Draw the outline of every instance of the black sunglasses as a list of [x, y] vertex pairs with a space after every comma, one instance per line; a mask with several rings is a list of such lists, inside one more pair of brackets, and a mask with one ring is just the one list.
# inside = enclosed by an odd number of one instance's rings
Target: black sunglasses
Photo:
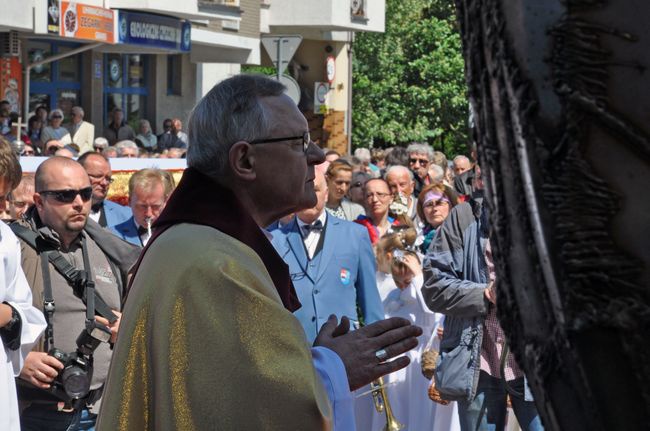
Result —
[[297, 140], [300, 139], [302, 140], [303, 148], [303, 152], [306, 153], [310, 143], [312, 142], [310, 136], [310, 132], [305, 132], [303, 135], [299, 136], [286, 137], [270, 138], [257, 139], [249, 142], [251, 145], [277, 142]]
[[78, 194], [85, 203], [92, 197], [92, 187], [87, 187], [79, 190], [66, 189], [64, 190], [47, 190], [38, 192], [39, 194], [47, 196], [48, 195], [52, 196], [54, 199], [62, 203], [72, 203], [75, 199]]

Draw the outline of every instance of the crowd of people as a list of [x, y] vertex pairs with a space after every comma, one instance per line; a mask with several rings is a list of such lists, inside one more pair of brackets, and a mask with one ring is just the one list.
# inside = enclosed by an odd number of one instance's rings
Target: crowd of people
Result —
[[100, 134], [93, 124], [85, 120], [85, 112], [81, 106], [75, 106], [70, 110], [69, 121], [64, 124], [64, 112], [58, 108], [50, 110], [45, 106], [41, 105], [35, 108], [34, 115], [28, 118], [26, 130], [18, 124], [18, 114], [10, 111], [10, 104], [6, 101], [0, 101], [0, 135], [14, 146], [19, 155], [24, 157], [57, 155], [76, 158], [87, 152], [102, 152], [108, 157], [173, 158], [183, 158], [187, 150], [189, 136], [184, 132], [181, 120], [177, 118], [164, 120], [161, 133], [157, 135], [153, 132], [150, 122], [144, 119], [137, 121], [137, 132], [125, 120], [123, 111], [119, 108], [111, 110], [108, 124]]
[[[392, 415], [409, 430], [505, 430], [508, 399], [523, 430], [543, 429], [522, 373], [508, 347], [496, 316], [495, 276], [486, 211], [482, 206], [482, 180], [475, 152], [450, 159], [424, 142], [384, 149], [357, 149], [353, 156], [321, 151], [310, 139], [306, 121], [276, 81], [243, 75], [219, 83], [193, 110], [187, 136], [179, 120], [165, 120], [164, 133], [156, 137], [145, 119], [136, 135], [116, 109], [101, 139], [84, 125], [82, 108], [74, 107], [72, 127], [63, 128], [61, 111], [37, 112], [28, 132], [34, 153], [52, 155], [32, 174], [21, 175], [14, 145], [0, 138], [0, 202], [12, 229], [0, 221], [3, 252], [17, 261], [5, 273], [0, 320], [7, 389], [0, 394], [2, 429], [44, 430], [229, 429], [296, 429], [377, 430], [390, 419], [372, 405], [376, 396], [392, 406]], [[110, 149], [123, 157], [188, 151], [188, 168], [178, 186], [165, 170], [143, 169], [130, 176], [128, 207], [107, 199], [112, 179]], [[49, 149], [56, 140], [62, 148]]]

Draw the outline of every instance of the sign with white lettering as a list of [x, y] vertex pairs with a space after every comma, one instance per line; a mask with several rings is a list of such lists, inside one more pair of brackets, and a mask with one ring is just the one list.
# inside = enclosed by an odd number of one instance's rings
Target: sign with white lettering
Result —
[[131, 12], [127, 12], [120, 10], [118, 21], [118, 38], [120, 43], [139, 45], [169, 49], [182, 52], [189, 52], [191, 47], [191, 25], [189, 21], [185, 21], [170, 17], [140, 13]]
[[114, 37], [114, 10], [72, 2], [62, 1], [59, 6], [60, 10], [60, 35], [69, 38], [81, 39], [112, 44], [115, 42]]

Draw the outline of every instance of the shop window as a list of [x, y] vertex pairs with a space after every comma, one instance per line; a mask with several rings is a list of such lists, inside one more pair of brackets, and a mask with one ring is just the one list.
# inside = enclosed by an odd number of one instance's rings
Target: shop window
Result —
[[110, 88], [122, 88], [123, 78], [123, 64], [122, 55], [118, 54], [108, 54], [106, 59], [107, 71], [107, 86]]
[[[78, 54], [73, 56], [67, 57], [59, 60], [58, 69], [58, 81], [76, 82], [80, 80], [80, 63]], [[70, 51], [70, 48], [61, 48], [58, 53], [65, 53], [66, 51]]]
[[182, 55], [167, 55], [167, 94], [172, 95], [181, 96], [182, 94], [181, 85], [182, 87]]
[[[29, 63], [35, 63], [51, 56], [52, 56], [52, 51], [50, 43], [35, 43], [29, 45], [28, 52]], [[31, 68], [31, 82], [51, 82], [51, 69], [52, 63], [47, 63]]]
[[[64, 122], [70, 121], [70, 112], [72, 107], [80, 103], [82, 82], [80, 53], [57, 61], [30, 68], [30, 85], [29, 108], [32, 113], [38, 105], [44, 105], [49, 110], [56, 108], [62, 109], [64, 113]], [[29, 41], [27, 47], [27, 53], [30, 63], [68, 52], [78, 47], [78, 44], [68, 43], [37, 41]]]
[[138, 54], [132, 55], [106, 54], [105, 61], [107, 70], [104, 83], [106, 126], [110, 121], [110, 113], [116, 106], [123, 110], [125, 121], [137, 132], [139, 120], [147, 117], [146, 104], [148, 93], [146, 69], [148, 56]]
[[143, 87], [145, 81], [143, 60], [141, 55], [128, 55], [128, 87]]

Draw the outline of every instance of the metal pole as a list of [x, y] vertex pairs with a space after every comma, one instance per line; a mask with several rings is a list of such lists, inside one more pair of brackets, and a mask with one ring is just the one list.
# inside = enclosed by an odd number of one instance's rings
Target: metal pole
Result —
[[347, 127], [347, 153], [352, 155], [352, 106], [353, 84], [353, 64], [352, 66], [353, 58], [353, 52], [354, 32], [350, 32], [348, 51], [348, 104]]
[[25, 109], [24, 116], [28, 119], [29, 107], [30, 74], [32, 68], [78, 54], [104, 45], [104, 43], [100, 42], [92, 44], [85, 45], [67, 52], [55, 55], [36, 62], [27, 64], [25, 68], [25, 100], [24, 109]]
[[277, 78], [278, 82], [281, 82], [282, 70], [282, 44], [283, 40], [278, 38], [277, 43]]
[[30, 80], [31, 66], [27, 65], [25, 68], [25, 72], [24, 95], [24, 109], [23, 116], [26, 118], [30, 117], [29, 116], [29, 104], [30, 84]]

